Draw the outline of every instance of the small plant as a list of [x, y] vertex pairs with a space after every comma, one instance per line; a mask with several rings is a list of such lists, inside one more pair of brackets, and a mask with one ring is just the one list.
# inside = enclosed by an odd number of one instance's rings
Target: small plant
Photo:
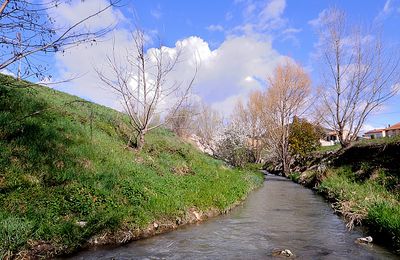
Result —
[[290, 179], [294, 182], [298, 183], [300, 179], [301, 173], [297, 172], [293, 172], [295, 173], [291, 173], [289, 176], [289, 180]]

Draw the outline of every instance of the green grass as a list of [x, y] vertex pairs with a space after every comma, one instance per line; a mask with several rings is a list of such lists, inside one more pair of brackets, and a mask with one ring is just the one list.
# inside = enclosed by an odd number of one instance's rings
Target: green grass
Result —
[[294, 182], [298, 183], [300, 179], [301, 175], [302, 174], [298, 172], [294, 172], [292, 173], [287, 177]]
[[368, 224], [373, 232], [380, 237], [387, 237], [382, 240], [389, 240], [396, 250], [400, 250], [400, 204], [398, 194], [388, 190], [385, 185], [386, 178], [384, 173], [377, 174], [368, 180], [359, 181], [355, 173], [351, 171], [351, 167], [341, 167], [336, 169], [330, 169], [327, 175], [319, 185], [318, 190], [324, 193], [329, 197], [336, 200], [335, 206], [337, 210], [350, 220], [357, 222], [358, 221]]
[[396, 205], [386, 202], [376, 203], [369, 211], [367, 220], [372, 228], [382, 239], [392, 243], [395, 248], [396, 248], [398, 253], [400, 253], [400, 206]]
[[320, 146], [317, 151], [318, 152], [323, 152], [321, 153], [332, 151], [336, 151], [340, 149], [341, 147], [341, 145], [339, 144], [334, 144], [336, 145], [328, 146]]
[[[12, 78], [0, 75], [0, 258], [28, 249], [30, 244], [38, 241], [47, 242], [62, 252], [69, 252], [78, 248], [91, 237], [107, 230], [114, 231], [123, 227], [133, 229], [146, 227], [151, 221], [182, 217], [192, 207], [202, 210], [217, 209], [223, 211], [236, 202], [245, 198], [248, 192], [262, 182], [262, 176], [251, 171], [228, 168], [221, 162], [201, 153], [165, 129], [160, 129], [148, 134], [146, 145], [140, 153], [126, 148], [127, 138], [126, 118], [121, 114], [111, 109], [84, 101], [78, 98], [43, 87], [22, 82], [17, 82]], [[88, 224], [81, 228], [76, 222], [84, 220]], [[27, 116], [37, 111], [42, 111], [32, 116]]]
[[400, 135], [398, 135], [396, 136], [388, 137], [372, 139], [365, 139], [355, 142], [355, 145], [358, 146], [368, 146], [375, 145], [390, 144], [399, 143], [400, 141]]

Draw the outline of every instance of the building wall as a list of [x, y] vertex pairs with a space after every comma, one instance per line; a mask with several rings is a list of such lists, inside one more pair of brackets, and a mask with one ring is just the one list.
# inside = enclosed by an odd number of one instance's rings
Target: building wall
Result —
[[333, 141], [328, 141], [321, 139], [320, 138], [320, 142], [321, 146], [331, 146], [335, 145], [335, 142]]
[[387, 132], [387, 136], [390, 137], [398, 135], [400, 135], [400, 129], [396, 129], [394, 130], [389, 130], [385, 132]]
[[374, 133], [368, 133], [364, 134], [364, 137], [371, 139], [373, 139], [385, 137], [384, 131], [380, 132]]

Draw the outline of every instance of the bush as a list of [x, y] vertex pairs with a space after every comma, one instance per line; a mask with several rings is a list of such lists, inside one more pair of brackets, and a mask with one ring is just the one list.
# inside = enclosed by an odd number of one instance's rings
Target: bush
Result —
[[312, 124], [303, 119], [299, 119], [298, 117], [294, 117], [293, 121], [290, 127], [289, 142], [289, 147], [291, 155], [296, 155], [303, 159], [314, 151], [316, 151], [320, 146], [320, 141], [319, 143], [320, 135], [318, 129]]
[[239, 167], [243, 168], [246, 164], [251, 163], [255, 161], [252, 150], [247, 147], [247, 137], [242, 133], [241, 129], [236, 128], [233, 126], [229, 126], [226, 130], [221, 140], [217, 144], [217, 156], [221, 158], [230, 164]]

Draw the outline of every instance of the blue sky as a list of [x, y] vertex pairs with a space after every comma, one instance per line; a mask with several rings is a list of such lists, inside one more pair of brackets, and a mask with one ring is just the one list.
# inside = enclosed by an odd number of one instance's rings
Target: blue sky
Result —
[[[118, 100], [101, 87], [93, 70], [93, 66], [100, 66], [110, 48], [110, 39], [114, 38], [120, 50], [130, 46], [129, 34], [136, 19], [151, 38], [157, 35], [165, 46], [174, 49], [177, 42], [198, 52], [201, 57], [201, 65], [199, 75], [196, 81], [195, 94], [221, 112], [228, 114], [237, 100], [245, 97], [251, 90], [267, 88], [265, 82], [277, 64], [289, 57], [300, 63], [310, 72], [314, 86], [320, 84], [317, 63], [315, 59], [316, 45], [318, 38], [311, 21], [318, 19], [319, 14], [329, 7], [338, 7], [346, 12], [351, 22], [369, 24], [373, 22], [381, 24], [383, 29], [383, 38], [386, 43], [393, 46], [400, 46], [400, 0], [336, 0], [325, 1], [317, 0], [300, 1], [296, 0], [224, 0], [204, 1], [143, 0], [131, 1], [125, 0], [122, 8], [111, 10], [98, 19], [92, 22], [92, 26], [111, 23], [118, 25], [113, 33], [104, 38], [102, 42], [93, 47], [80, 46], [63, 54], [58, 54], [50, 58], [55, 70], [54, 74], [61, 78], [79, 74], [79, 79], [57, 88], [62, 90], [111, 107], [118, 107]], [[400, 122], [400, 95], [397, 95], [379, 111], [374, 113], [366, 123], [366, 130]], [[68, 6], [63, 6], [57, 10], [58, 19], [72, 21], [74, 16], [87, 14], [105, 4], [105, 0], [83, 2], [75, 0]], [[190, 75], [190, 66], [184, 64], [177, 69], [176, 75], [181, 76]]]
[[[382, 25], [384, 42], [395, 45], [400, 43], [400, 1], [390, 0], [380, 0], [368, 1], [362, 0], [344, 1], [330, 1], [310, 0], [306, 1], [288, 0], [284, 2], [283, 11], [277, 17], [282, 20], [282, 24], [253, 32], [268, 35], [272, 40], [272, 46], [279, 54], [289, 56], [310, 69], [314, 84], [318, 84], [319, 79], [312, 56], [315, 51], [315, 45], [318, 39], [314, 28], [310, 25], [310, 21], [316, 19], [323, 10], [330, 7], [338, 7], [346, 12], [350, 21], [355, 23], [368, 24], [372, 22]], [[135, 8], [140, 18], [140, 22], [145, 28], [159, 31], [163, 39], [167, 45], [173, 45], [177, 40], [186, 38], [195, 35], [205, 40], [209, 44], [211, 49], [216, 49], [229, 37], [233, 34], [238, 35], [243, 35], [247, 33], [234, 29], [246, 23], [258, 23], [257, 19], [265, 5], [267, 5], [272, 1], [230, 1], [226, 0], [212, 1], [169, 1], [151, 0], [149, 1], [138, 1]], [[367, 122], [367, 128], [380, 127], [400, 121], [400, 97], [396, 96], [379, 111], [374, 113]], [[251, 14], [249, 10], [253, 5], [254, 9]]]

